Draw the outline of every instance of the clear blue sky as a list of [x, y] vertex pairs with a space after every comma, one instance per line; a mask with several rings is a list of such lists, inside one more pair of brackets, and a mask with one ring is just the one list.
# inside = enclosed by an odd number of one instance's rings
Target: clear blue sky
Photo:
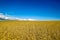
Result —
[[24, 18], [29, 18], [40, 19], [38, 20], [43, 19], [47, 19], [45, 18], [52, 19], [60, 19], [60, 0], [0, 0], [0, 12], [5, 13], [3, 14], [7, 13], [12, 16]]

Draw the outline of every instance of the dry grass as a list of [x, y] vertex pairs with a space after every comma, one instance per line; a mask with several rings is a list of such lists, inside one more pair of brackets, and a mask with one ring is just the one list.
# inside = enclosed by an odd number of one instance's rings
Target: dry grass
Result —
[[0, 21], [0, 40], [60, 40], [60, 21]]

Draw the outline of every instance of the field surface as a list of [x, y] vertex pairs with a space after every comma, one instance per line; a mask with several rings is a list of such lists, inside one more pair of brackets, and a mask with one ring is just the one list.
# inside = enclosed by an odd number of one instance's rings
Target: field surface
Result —
[[60, 21], [0, 21], [0, 40], [60, 40]]

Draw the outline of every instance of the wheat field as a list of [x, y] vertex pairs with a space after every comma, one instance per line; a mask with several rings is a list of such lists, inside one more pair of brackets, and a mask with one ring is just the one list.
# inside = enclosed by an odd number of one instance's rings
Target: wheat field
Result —
[[0, 40], [60, 40], [60, 21], [0, 21]]

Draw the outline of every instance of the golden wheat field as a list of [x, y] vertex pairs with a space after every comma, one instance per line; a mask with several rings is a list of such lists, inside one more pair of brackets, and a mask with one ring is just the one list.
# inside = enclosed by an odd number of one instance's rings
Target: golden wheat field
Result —
[[60, 40], [60, 21], [0, 21], [0, 40]]

